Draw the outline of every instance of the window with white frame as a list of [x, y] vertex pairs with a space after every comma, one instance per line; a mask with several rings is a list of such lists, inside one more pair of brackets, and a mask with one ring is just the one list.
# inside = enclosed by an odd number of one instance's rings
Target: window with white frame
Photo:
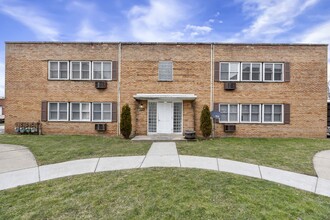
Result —
[[89, 80], [90, 78], [90, 62], [86, 61], [72, 61], [71, 64], [71, 79], [76, 80]]
[[240, 67], [240, 63], [228, 62], [221, 62], [220, 65], [220, 80], [223, 81], [238, 81], [239, 79]]
[[264, 104], [263, 107], [263, 122], [266, 123], [282, 123], [283, 121], [283, 105], [281, 104]]
[[173, 62], [171, 61], [160, 61], [158, 65], [158, 80], [161, 81], [173, 81]]
[[49, 68], [48, 78], [54, 80], [68, 80], [69, 78], [69, 62], [67, 61], [49, 61]]
[[284, 64], [282, 63], [264, 63], [264, 75], [263, 77], [264, 81], [274, 82], [279, 81], [283, 81], [284, 77]]
[[71, 103], [70, 110], [71, 110], [70, 119], [72, 121], [90, 121], [90, 103]]
[[110, 122], [112, 119], [112, 104], [110, 103], [92, 103], [93, 113], [93, 121], [105, 121]]
[[260, 123], [261, 121], [261, 105], [259, 104], [241, 104], [241, 116], [240, 121], [244, 123]]
[[68, 121], [69, 117], [68, 118], [69, 112], [69, 107], [68, 103], [62, 102], [49, 102], [48, 109], [48, 120], [51, 121]]
[[220, 122], [226, 122], [237, 123], [239, 118], [238, 119], [239, 111], [239, 105], [237, 104], [219, 104], [220, 118]]
[[112, 62], [106, 61], [94, 61], [92, 62], [92, 66], [93, 72], [92, 70], [93, 80], [111, 80], [112, 76]]
[[261, 81], [261, 75], [262, 67], [261, 63], [242, 63], [241, 72], [241, 80], [244, 81]]

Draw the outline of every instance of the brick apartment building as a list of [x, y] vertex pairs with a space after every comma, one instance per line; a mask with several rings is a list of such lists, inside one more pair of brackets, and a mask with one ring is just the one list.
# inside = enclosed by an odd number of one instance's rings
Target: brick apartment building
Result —
[[[96, 134], [119, 135], [120, 108], [127, 103], [131, 108], [133, 135], [166, 134], [181, 134], [186, 130], [194, 130], [200, 135], [200, 116], [203, 105], [208, 105], [213, 110], [220, 111], [221, 115], [215, 127], [216, 136], [259, 137], [303, 137], [326, 138], [327, 122], [327, 45], [281, 44], [234, 44], [212, 43], [106, 43], [50, 42], [6, 42], [6, 133], [15, 133], [15, 122], [41, 122], [43, 134]], [[106, 123], [106, 131], [100, 132], [94, 128], [103, 129]]]

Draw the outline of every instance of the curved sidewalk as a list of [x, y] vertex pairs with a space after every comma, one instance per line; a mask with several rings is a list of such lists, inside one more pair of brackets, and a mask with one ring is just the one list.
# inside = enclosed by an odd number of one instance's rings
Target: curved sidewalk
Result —
[[162, 142], [160, 143], [153, 143], [149, 151], [146, 156], [136, 156], [114, 157], [97, 158], [77, 160], [54, 164], [41, 166], [27, 169], [9, 172], [0, 174], [0, 190], [12, 188], [21, 185], [40, 182], [40, 181], [81, 174], [108, 171], [130, 169], [154, 167], [166, 167], [189, 168], [193, 168], [211, 170], [236, 174], [267, 180], [318, 194], [330, 197], [330, 180], [273, 168], [246, 163], [218, 158], [183, 155], [178, 155], [175, 142]]
[[37, 167], [37, 163], [34, 156], [28, 148], [23, 146], [6, 144], [0, 144], [0, 174], [3, 173], [17, 170], [30, 168]]
[[330, 150], [327, 150], [319, 152], [313, 157], [313, 162], [314, 168], [316, 172], [318, 177], [325, 179], [330, 180]]

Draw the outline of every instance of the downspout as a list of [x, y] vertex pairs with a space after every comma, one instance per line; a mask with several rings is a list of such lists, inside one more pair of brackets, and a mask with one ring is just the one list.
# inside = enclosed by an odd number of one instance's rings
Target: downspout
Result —
[[[215, 44], [211, 43], [211, 72], [210, 87], [211, 85], [210, 94], [210, 108], [212, 112], [214, 109], [214, 104], [213, 106], [214, 100], [214, 45]], [[212, 121], [213, 128], [212, 131], [212, 136], [214, 139], [215, 135], [215, 127], [214, 118]]]
[[117, 134], [119, 137], [120, 133], [120, 123], [121, 117], [120, 119], [121, 111], [120, 113], [121, 107], [121, 95], [120, 97], [121, 90], [120, 86], [121, 78], [121, 48], [121, 43], [119, 43], [118, 48], [118, 74], [117, 91], [117, 104], [118, 102], [117, 109], [117, 119], [118, 117], [117, 124]]
[[215, 44], [211, 43], [211, 65], [210, 63], [211, 67], [211, 72], [210, 77], [211, 75], [210, 84], [210, 109], [213, 110], [214, 106], [213, 107], [214, 99], [214, 45]]

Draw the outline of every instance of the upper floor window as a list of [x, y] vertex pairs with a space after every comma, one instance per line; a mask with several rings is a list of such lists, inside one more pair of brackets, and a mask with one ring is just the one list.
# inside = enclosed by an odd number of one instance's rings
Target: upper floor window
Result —
[[71, 103], [71, 109], [70, 120], [73, 121], [90, 121], [90, 103]]
[[283, 74], [284, 70], [283, 63], [264, 63], [264, 81], [283, 81], [283, 77], [285, 75]]
[[238, 78], [240, 70], [240, 63], [235, 63], [221, 62], [220, 65], [220, 80], [223, 81], [238, 81]]
[[158, 65], [158, 80], [161, 81], [173, 81], [173, 62], [171, 61], [160, 61]]
[[69, 110], [69, 106], [68, 103], [62, 102], [49, 102], [48, 108], [49, 110], [49, 116], [48, 120], [51, 121], [68, 121]]
[[49, 68], [48, 78], [50, 79], [65, 80], [69, 79], [69, 62], [67, 61], [50, 61], [48, 70]]
[[290, 82], [290, 63], [286, 62], [281, 63], [259, 62], [216, 62], [214, 66], [214, 81], [231, 81], [254, 82]]
[[229, 122], [234, 123], [239, 122], [239, 117], [238, 119], [239, 111], [239, 105], [237, 104], [220, 104], [219, 106], [219, 110], [221, 114], [220, 115], [220, 122]]
[[262, 71], [261, 65], [262, 67], [261, 63], [242, 63], [242, 73], [241, 77], [242, 81], [261, 81], [261, 69]]
[[112, 62], [106, 61], [93, 61], [92, 67], [93, 71], [92, 70], [93, 76], [93, 80], [111, 80], [112, 76]]
[[86, 61], [72, 61], [71, 64], [71, 79], [76, 80], [89, 80], [90, 78], [90, 62]]

